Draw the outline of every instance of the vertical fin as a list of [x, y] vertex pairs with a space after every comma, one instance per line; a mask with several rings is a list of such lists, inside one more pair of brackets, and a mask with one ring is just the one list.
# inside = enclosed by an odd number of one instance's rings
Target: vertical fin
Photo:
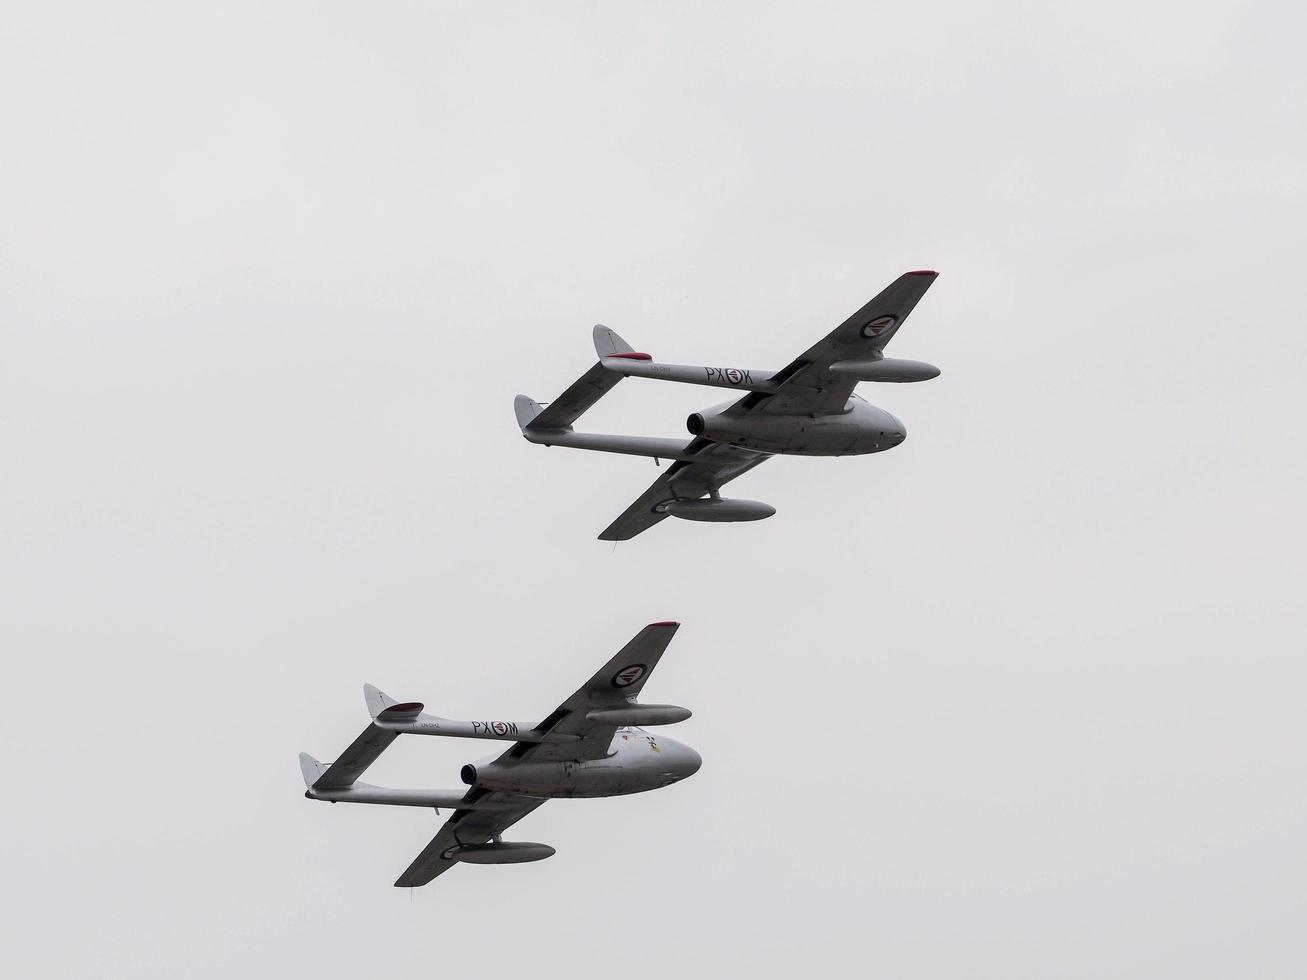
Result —
[[302, 752], [298, 755], [302, 773], [306, 786], [311, 788], [316, 781], [330, 768], [307, 753]]
[[396, 699], [390, 697], [371, 684], [364, 684], [363, 688], [365, 699], [370, 716], [375, 719], [383, 710], [398, 703]]
[[544, 406], [525, 395], [520, 394], [515, 397], [514, 408], [517, 421], [519, 428], [524, 429], [544, 410]]
[[596, 324], [593, 329], [593, 339], [596, 352], [600, 359], [618, 354], [631, 353], [635, 350], [614, 331], [602, 324]]

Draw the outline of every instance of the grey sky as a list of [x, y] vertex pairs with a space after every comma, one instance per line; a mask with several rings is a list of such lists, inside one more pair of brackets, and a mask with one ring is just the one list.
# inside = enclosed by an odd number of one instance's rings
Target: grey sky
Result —
[[[0, 937], [15, 976], [572, 975], [574, 961], [637, 980], [673, 975], [972, 977], [1298, 977], [1307, 973], [1303, 665], [1307, 163], [1302, 6], [1283, 2], [1091, 4], [413, 4], [33, 5], [9, 12], [0, 42], [0, 340], [2, 594], [7, 764]], [[617, 549], [593, 539], [657, 474], [646, 461], [529, 447], [516, 433], [511, 396], [553, 397], [590, 363], [593, 322], [670, 361], [780, 368], [905, 269], [942, 272], [891, 350], [943, 366], [938, 382], [861, 390], [908, 425], [903, 447], [866, 459], [776, 459], [730, 488], [779, 508], [760, 525], [668, 523]], [[462, 868], [411, 895], [389, 885], [436, 828], [425, 811], [318, 806], [302, 799], [296, 751], [329, 759], [364, 725], [363, 681], [451, 716], [543, 716], [647, 621], [685, 622], [646, 695], [696, 710], [673, 734], [703, 752], [702, 772], [661, 794], [544, 806], [513, 832], [558, 847], [556, 859], [518, 868]], [[714, 392], [628, 380], [583, 420], [586, 429], [674, 436]], [[380, 784], [447, 787], [484, 746], [401, 741], [373, 769]]]

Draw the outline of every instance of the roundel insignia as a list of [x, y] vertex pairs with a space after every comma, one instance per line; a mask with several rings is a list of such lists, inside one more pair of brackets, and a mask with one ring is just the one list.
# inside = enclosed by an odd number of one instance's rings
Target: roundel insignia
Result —
[[728, 381], [733, 384], [739, 384], [743, 379], [743, 373], [738, 369], [728, 368], [725, 373]]
[[492, 728], [496, 734], [504, 735], [507, 731], [508, 727], [503, 721], [497, 721], [492, 723]]
[[867, 338], [873, 338], [880, 335], [894, 326], [897, 321], [897, 317], [893, 315], [885, 315], [877, 318], [864, 325], [861, 331], [862, 335]]
[[619, 688], [629, 686], [639, 680], [646, 673], [646, 667], [642, 664], [632, 664], [618, 671], [613, 677], [611, 682], [613, 686]]

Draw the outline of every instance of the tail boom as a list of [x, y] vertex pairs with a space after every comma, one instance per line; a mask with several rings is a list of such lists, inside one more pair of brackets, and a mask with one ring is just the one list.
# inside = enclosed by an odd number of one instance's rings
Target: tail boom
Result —
[[642, 456], [672, 460], [691, 460], [694, 456], [687, 451], [687, 444], [684, 439], [587, 433], [577, 433], [569, 428], [555, 429], [542, 429], [528, 425], [523, 431], [524, 438], [536, 445], [557, 446], [620, 454]]
[[635, 377], [774, 394], [779, 385], [771, 379], [776, 372], [763, 370], [669, 364], [627, 357], [611, 356], [600, 359], [601, 367], [625, 377]]

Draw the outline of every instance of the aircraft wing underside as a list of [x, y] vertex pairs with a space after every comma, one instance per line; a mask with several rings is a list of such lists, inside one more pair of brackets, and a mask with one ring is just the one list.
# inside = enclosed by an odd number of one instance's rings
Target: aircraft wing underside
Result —
[[588, 718], [587, 713], [595, 709], [621, 707], [636, 699], [679, 627], [675, 622], [664, 622], [647, 625], [583, 685], [536, 727], [555, 736], [565, 736], [566, 740], [517, 744], [507, 755], [535, 762], [588, 761], [607, 757], [618, 726], [612, 723]]
[[458, 809], [450, 816], [435, 836], [394, 883], [396, 887], [416, 887], [426, 884], [459, 862], [443, 857], [449, 849], [460, 845], [481, 844], [490, 840], [526, 816], [543, 803], [544, 799], [526, 797], [508, 793], [493, 792], [474, 787], [464, 797], [464, 801], [500, 802], [504, 804], [491, 809]]
[[696, 437], [686, 447], [686, 452], [693, 454], [693, 460], [677, 460], [633, 503], [607, 528], [598, 536], [600, 540], [629, 540], [669, 516], [660, 509], [660, 505], [677, 498], [696, 499], [736, 478], [769, 458], [770, 454], [717, 443]]
[[821, 414], [842, 412], [858, 381], [830, 374], [828, 369], [834, 362], [877, 357], [936, 279], [937, 273], [922, 271], [902, 275], [825, 337], [771, 378], [780, 385], [774, 394], [755, 392], [740, 399], [733, 411], [788, 414]]

